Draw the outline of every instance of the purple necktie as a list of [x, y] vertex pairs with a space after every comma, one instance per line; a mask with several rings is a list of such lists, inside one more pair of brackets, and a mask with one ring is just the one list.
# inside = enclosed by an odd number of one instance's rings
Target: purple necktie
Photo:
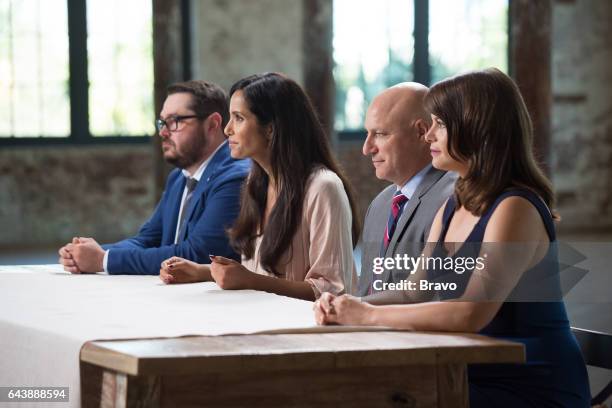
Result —
[[[401, 215], [406, 202], [408, 201], [408, 198], [402, 194], [401, 190], [398, 190], [395, 194], [393, 198], [391, 206], [391, 210], [389, 216], [383, 239], [381, 250], [381, 256], [382, 258], [385, 254], [394, 232], [396, 228], [397, 222]], [[372, 294], [374, 292], [373, 287], [373, 282], [370, 286], [368, 294]]]
[[383, 244], [382, 255], [384, 255], [394, 233], [398, 220], [402, 213], [405, 203], [409, 200], [406, 196], [401, 193], [401, 190], [398, 190], [395, 194], [393, 198], [391, 206], [391, 210], [385, 231], [383, 239]]

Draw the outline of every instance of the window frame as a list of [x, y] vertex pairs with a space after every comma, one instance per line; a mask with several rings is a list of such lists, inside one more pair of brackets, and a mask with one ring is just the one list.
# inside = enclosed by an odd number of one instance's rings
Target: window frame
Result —
[[[89, 127], [89, 93], [87, 35], [87, 13], [85, 0], [66, 0], [68, 24], [69, 64], [69, 83], [70, 133], [67, 137], [47, 136], [43, 135], [22, 137], [10, 136], [0, 136], [0, 146], [38, 146], [61, 145], [140, 144], [150, 143], [156, 132], [151, 135], [136, 135], [124, 136], [120, 135], [104, 136], [92, 136]], [[153, 54], [150, 58], [153, 62]]]
[[[414, 42], [413, 75], [413, 81], [421, 83], [427, 86], [431, 85], [431, 66], [429, 62], [429, 43], [428, 39], [429, 33], [429, 0], [414, 0], [414, 32], [413, 30]], [[338, 141], [343, 142], [352, 142], [365, 140], [366, 129], [356, 129], [338, 130], [334, 129]], [[507, 27], [507, 61], [510, 62], [511, 38], [510, 3], [514, 0], [508, 0]], [[510, 64], [508, 64], [508, 70], [510, 75]]]

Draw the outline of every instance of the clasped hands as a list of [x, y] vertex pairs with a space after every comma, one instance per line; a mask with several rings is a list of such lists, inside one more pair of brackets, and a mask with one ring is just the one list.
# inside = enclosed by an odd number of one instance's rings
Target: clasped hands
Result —
[[247, 269], [240, 263], [231, 259], [219, 256], [211, 256], [211, 264], [200, 264], [178, 257], [172, 257], [162, 262], [160, 270], [160, 278], [165, 284], [182, 283], [190, 283], [204, 281], [215, 281], [220, 288], [225, 289], [247, 289], [253, 286], [251, 283], [255, 274]]
[[326, 292], [321, 295], [319, 299], [314, 302], [313, 308], [315, 315], [315, 320], [318, 325], [328, 325], [332, 324], [351, 325], [371, 325], [370, 316], [373, 306], [365, 302], [362, 302], [359, 298], [349, 295], [345, 295], [337, 296]]
[[74, 274], [99, 272], [103, 271], [103, 262], [105, 251], [93, 238], [78, 237], [74, 237], [72, 241], [59, 249], [59, 263], [63, 265], [64, 270]]

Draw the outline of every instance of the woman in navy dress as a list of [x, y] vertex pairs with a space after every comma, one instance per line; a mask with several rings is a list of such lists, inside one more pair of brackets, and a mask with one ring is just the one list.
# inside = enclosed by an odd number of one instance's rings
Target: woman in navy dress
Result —
[[532, 150], [532, 124], [523, 100], [515, 83], [498, 69], [488, 69], [452, 77], [433, 86], [424, 102], [432, 117], [432, 126], [426, 137], [431, 146], [433, 167], [459, 173], [454, 194], [439, 210], [433, 222], [425, 252], [426, 258], [452, 260], [480, 257], [480, 264], [467, 273], [458, 273], [458, 269], [444, 272], [439, 265], [419, 269], [411, 278], [419, 281], [456, 283], [456, 290], [387, 292], [363, 299], [325, 294], [314, 305], [318, 324], [377, 325], [421, 331], [473, 332], [519, 341], [525, 345], [527, 364], [472, 365], [468, 367], [471, 407], [589, 407], [590, 395], [586, 368], [575, 339], [571, 333], [560, 289], [554, 221], [559, 217], [551, 211], [554, 201], [551, 183], [537, 166]]

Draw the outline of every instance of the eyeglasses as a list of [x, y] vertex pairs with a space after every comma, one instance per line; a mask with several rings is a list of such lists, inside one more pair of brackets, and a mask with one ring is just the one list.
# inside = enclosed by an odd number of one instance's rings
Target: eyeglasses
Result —
[[156, 119], [155, 124], [158, 132], [162, 131], [164, 127], [170, 132], [173, 132], [177, 130], [180, 122], [183, 120], [193, 118], [202, 118], [198, 115], [182, 115], [184, 116], [174, 115], [176, 116], [171, 116], [165, 119]]

